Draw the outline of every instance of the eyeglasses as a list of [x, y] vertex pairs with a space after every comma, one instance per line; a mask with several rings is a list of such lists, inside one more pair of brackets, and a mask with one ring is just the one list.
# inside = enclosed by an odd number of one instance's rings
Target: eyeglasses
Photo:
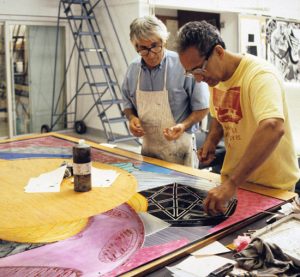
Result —
[[142, 46], [138, 47], [137, 52], [140, 56], [148, 56], [149, 52], [151, 52], [157, 54], [161, 52], [162, 50], [162, 45], [153, 44], [151, 47]]
[[205, 57], [205, 59], [202, 65], [203, 66], [196, 67], [190, 70], [186, 70], [185, 75], [187, 77], [193, 77], [198, 74], [202, 75], [206, 72], [206, 68], [208, 63], [208, 60], [212, 54], [214, 49], [217, 44], [214, 44], [208, 52]]
[[206, 71], [206, 67], [208, 62], [208, 58], [207, 57], [204, 61], [203, 65], [199, 67], [196, 67], [191, 70], [186, 70], [185, 75], [187, 77], [194, 77], [194, 75], [201, 74], [201, 75], [205, 73]]

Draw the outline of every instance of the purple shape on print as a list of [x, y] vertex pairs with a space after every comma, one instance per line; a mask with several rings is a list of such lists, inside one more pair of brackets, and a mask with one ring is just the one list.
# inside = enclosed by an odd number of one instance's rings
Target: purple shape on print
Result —
[[[0, 277], [2, 270], [7, 270], [7, 267], [11, 268], [18, 267], [24, 274], [19, 276], [30, 276], [25, 273], [31, 268], [36, 268], [45, 267], [52, 271], [56, 268], [66, 268], [78, 272], [82, 272], [82, 276], [89, 276], [94, 277], [111, 271], [115, 268], [126, 262], [136, 251], [140, 249], [144, 241], [144, 227], [142, 221], [132, 208], [126, 204], [124, 204], [112, 210], [96, 216], [91, 219], [86, 229], [80, 233], [66, 240], [47, 245], [31, 250], [4, 258], [0, 260]], [[58, 276], [54, 274], [48, 276]], [[63, 274], [60, 276], [69, 276]]]
[[135, 245], [138, 235], [136, 231], [132, 228], [128, 228], [120, 231], [109, 238], [107, 242], [103, 247], [100, 252], [98, 257], [100, 261], [106, 263], [115, 262], [125, 256], [133, 245]]

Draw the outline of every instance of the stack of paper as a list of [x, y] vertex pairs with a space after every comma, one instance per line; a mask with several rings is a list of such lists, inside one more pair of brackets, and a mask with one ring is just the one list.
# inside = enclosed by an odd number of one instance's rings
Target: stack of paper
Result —
[[167, 267], [173, 274], [173, 276], [184, 277], [206, 277], [212, 272], [222, 266], [228, 263], [235, 263], [234, 261], [229, 259], [218, 256], [212, 255], [214, 256], [204, 256], [200, 258], [197, 258], [193, 256], [190, 256], [186, 259], [180, 263], [173, 267]]
[[222, 253], [229, 252], [230, 250], [220, 243], [216, 241], [192, 253], [193, 256], [190, 256], [181, 262], [176, 265], [172, 267], [167, 267], [168, 270], [171, 271], [173, 276], [179, 277], [204, 277], [208, 276], [211, 272], [228, 263], [235, 263], [235, 261], [215, 255]]

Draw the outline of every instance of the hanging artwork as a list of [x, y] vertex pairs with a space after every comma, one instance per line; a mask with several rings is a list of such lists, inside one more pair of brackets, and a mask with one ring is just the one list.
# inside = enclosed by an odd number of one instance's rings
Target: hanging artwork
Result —
[[292, 82], [300, 82], [300, 23], [271, 19], [266, 19], [266, 32], [267, 54], [267, 60], [274, 64], [282, 74], [285, 81]]

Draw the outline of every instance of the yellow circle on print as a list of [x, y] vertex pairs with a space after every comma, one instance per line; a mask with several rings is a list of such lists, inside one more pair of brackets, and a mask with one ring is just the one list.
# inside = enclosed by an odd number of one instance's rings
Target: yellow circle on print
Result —
[[[73, 235], [81, 230], [86, 224], [89, 217], [108, 211], [122, 204], [127, 201], [136, 193], [137, 185], [137, 181], [134, 176], [126, 171], [113, 166], [96, 162], [92, 162], [92, 166], [104, 170], [115, 170], [119, 175], [110, 187], [93, 187], [91, 191], [85, 192], [75, 192], [72, 183], [70, 179], [64, 179], [60, 187], [60, 192], [27, 193], [23, 190], [30, 178], [39, 176], [43, 173], [49, 172], [58, 168], [65, 160], [61, 159], [38, 159], [26, 159], [1, 161], [0, 192], [0, 238], [14, 241], [25, 242], [47, 242], [65, 238]], [[21, 232], [28, 233], [22, 238]]]

